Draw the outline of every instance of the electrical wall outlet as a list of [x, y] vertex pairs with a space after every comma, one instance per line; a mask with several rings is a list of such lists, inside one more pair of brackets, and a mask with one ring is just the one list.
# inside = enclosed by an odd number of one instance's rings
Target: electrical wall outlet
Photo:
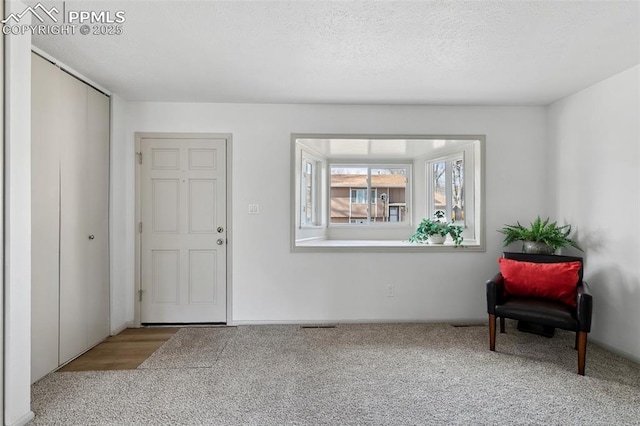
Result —
[[248, 213], [251, 214], [259, 214], [259, 204], [251, 203], [248, 206]]
[[395, 295], [395, 285], [393, 284], [387, 284], [385, 287], [385, 293], [386, 297], [394, 297]]

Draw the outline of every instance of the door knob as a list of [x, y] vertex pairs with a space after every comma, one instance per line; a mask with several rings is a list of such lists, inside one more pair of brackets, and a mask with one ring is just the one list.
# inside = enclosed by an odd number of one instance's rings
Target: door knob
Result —
[[224, 241], [223, 239], [218, 239], [216, 243], [218, 244], [216, 245], [221, 245], [225, 242]]
[[88, 236], [89, 240], [93, 240], [95, 237], [93, 234]]

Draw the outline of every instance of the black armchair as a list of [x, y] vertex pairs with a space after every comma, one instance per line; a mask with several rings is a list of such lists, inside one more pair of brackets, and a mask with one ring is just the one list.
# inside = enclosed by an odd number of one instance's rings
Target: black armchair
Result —
[[518, 253], [504, 252], [503, 258], [526, 262], [541, 263], [580, 262], [580, 268], [578, 274], [576, 297], [576, 308], [559, 301], [527, 296], [512, 296], [504, 293], [504, 278], [500, 272], [486, 283], [487, 299], [487, 308], [489, 316], [490, 344], [490, 350], [495, 352], [496, 332], [496, 318], [500, 318], [500, 332], [505, 333], [505, 318], [514, 319], [544, 326], [568, 330], [576, 332], [576, 341], [575, 346], [578, 351], [578, 374], [584, 375], [585, 367], [587, 340], [587, 335], [590, 331], [592, 311], [592, 297], [589, 291], [587, 283], [582, 280], [583, 276], [582, 257]]

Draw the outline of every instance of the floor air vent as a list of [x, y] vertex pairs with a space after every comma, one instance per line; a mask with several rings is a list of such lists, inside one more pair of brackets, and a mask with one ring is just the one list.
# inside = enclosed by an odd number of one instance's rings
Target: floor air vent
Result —
[[322, 325], [323, 324], [317, 325], [309, 324], [311, 325], [301, 325], [301, 328], [304, 329], [332, 329], [337, 328], [337, 325], [326, 324]]

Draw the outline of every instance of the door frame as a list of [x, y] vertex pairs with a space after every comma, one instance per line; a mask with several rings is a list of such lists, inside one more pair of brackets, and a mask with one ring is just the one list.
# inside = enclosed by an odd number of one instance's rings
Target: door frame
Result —
[[142, 240], [138, 225], [141, 221], [141, 169], [138, 159], [141, 152], [141, 140], [146, 138], [161, 139], [225, 139], [226, 161], [226, 226], [227, 230], [226, 259], [226, 326], [232, 325], [232, 252], [233, 237], [232, 232], [232, 183], [232, 133], [187, 133], [183, 132], [175, 133], [135, 132], [135, 221], [134, 225], [135, 233], [135, 281], [134, 290], [132, 295], [134, 302], [134, 327], [141, 327], [141, 304], [138, 291], [142, 289], [141, 264], [141, 246]]

